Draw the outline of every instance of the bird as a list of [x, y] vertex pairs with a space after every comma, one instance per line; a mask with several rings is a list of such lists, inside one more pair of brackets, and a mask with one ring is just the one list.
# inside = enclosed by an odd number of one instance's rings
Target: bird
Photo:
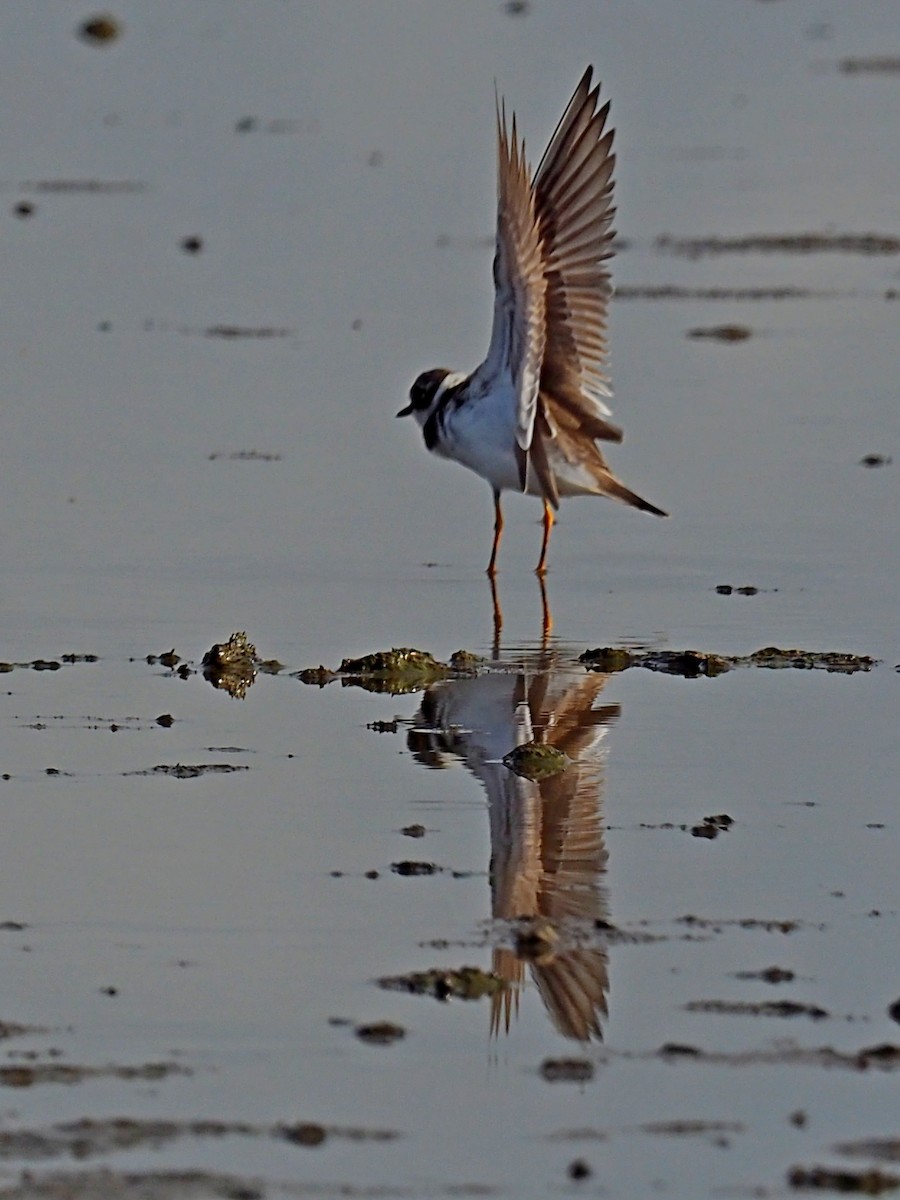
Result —
[[600, 84], [592, 85], [593, 67], [587, 66], [533, 176], [514, 116], [508, 126], [505, 103], [495, 96], [498, 160], [497, 228], [493, 269], [495, 296], [491, 339], [485, 360], [470, 374], [438, 367], [419, 374], [398, 417], [413, 416], [421, 428], [428, 451], [468, 467], [490, 483], [494, 504], [494, 537], [487, 573], [494, 580], [503, 525], [501, 493], [508, 490], [538, 496], [543, 501], [543, 537], [536, 575], [545, 576], [550, 535], [561, 498], [577, 495], [604, 495], [659, 517], [669, 515], [627, 487], [609, 467], [597, 441], [621, 442], [623, 435], [604, 399], [611, 396], [607, 357], [607, 318], [612, 289], [609, 261], [613, 254], [614, 130], [606, 128], [610, 102], [599, 106]]

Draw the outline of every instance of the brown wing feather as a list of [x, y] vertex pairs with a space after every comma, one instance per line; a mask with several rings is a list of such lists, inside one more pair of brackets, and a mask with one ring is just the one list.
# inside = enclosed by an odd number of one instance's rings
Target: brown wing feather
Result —
[[533, 182], [537, 218], [541, 236], [547, 286], [545, 300], [547, 328], [540, 388], [551, 408], [556, 403], [601, 422], [585, 432], [592, 437], [621, 440], [620, 431], [602, 419], [610, 414], [600, 397], [609, 394], [607, 367], [607, 309], [612, 290], [607, 262], [612, 255], [613, 187], [613, 130], [604, 131], [610, 105], [597, 108], [600, 86], [591, 87], [592, 72], [589, 67], [580, 81], [539, 166]]
[[612, 288], [608, 262], [612, 256], [613, 218], [614, 131], [605, 129], [610, 104], [598, 108], [600, 85], [591, 86], [592, 70], [586, 69], [556, 129], [533, 179], [534, 203], [541, 240], [546, 288], [544, 299], [546, 328], [538, 407], [529, 459], [547, 501], [557, 508], [559, 501], [558, 487], [547, 456], [550, 443], [571, 464], [585, 469], [596, 482], [597, 491], [640, 509], [660, 515], [666, 515], [622, 484], [608, 467], [596, 440], [621, 442], [623, 432], [609, 420], [609, 411], [602, 398], [610, 394], [607, 366], [607, 317]]

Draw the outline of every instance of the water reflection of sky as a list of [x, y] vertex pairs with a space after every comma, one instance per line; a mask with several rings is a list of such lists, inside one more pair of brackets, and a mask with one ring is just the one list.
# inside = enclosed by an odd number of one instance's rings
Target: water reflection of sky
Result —
[[[894, 1076], [771, 1066], [745, 1071], [647, 1059], [664, 1039], [720, 1048], [897, 1041], [886, 1007], [896, 996], [896, 698], [897, 492], [896, 255], [725, 253], [691, 259], [662, 250], [658, 237], [820, 231], [896, 234], [900, 97], [896, 74], [846, 71], [846, 60], [900, 52], [894, 0], [840, 8], [821, 0], [533, 3], [517, 18], [501, 4], [122, 4], [123, 38], [102, 49], [78, 41], [69, 3], [0, 8], [0, 222], [4, 259], [0, 505], [5, 659], [96, 652], [99, 663], [5, 674], [1, 916], [30, 926], [0, 941], [8, 1020], [43, 1021], [74, 1062], [128, 1061], [178, 1051], [195, 1072], [172, 1089], [24, 1089], [15, 1099], [21, 1125], [117, 1112], [315, 1119], [400, 1129], [396, 1143], [297, 1157], [297, 1147], [220, 1143], [179, 1158], [263, 1177], [436, 1193], [472, 1182], [524, 1197], [560, 1188], [575, 1153], [590, 1157], [610, 1194], [707, 1195], [717, 1187], [780, 1189], [789, 1164], [820, 1158], [838, 1139], [882, 1133]], [[597, 678], [512, 671], [485, 703], [499, 718], [425, 721], [452, 734], [441, 752], [474, 768], [426, 773], [374, 720], [412, 722], [421, 699], [377, 697], [260, 675], [242, 702], [134, 659], [174, 647], [194, 661], [237, 628], [293, 669], [394, 645], [490, 651], [493, 603], [483, 572], [490, 540], [490, 492], [458, 467], [434, 462], [393, 416], [422, 367], [474, 365], [489, 338], [494, 197], [494, 79], [536, 154], [587, 61], [594, 62], [617, 127], [618, 283], [624, 288], [801, 289], [797, 299], [648, 299], [625, 291], [611, 312], [615, 407], [627, 441], [610, 456], [623, 476], [674, 513], [665, 523], [589, 500], [564, 505], [547, 583], [555, 634], [569, 646], [632, 644], [743, 653], [771, 643], [871, 653], [885, 664], [866, 676], [747, 672], [697, 681], [625, 671], [599, 693]], [[576, 899], [602, 918], [607, 894], [616, 926], [650, 929], [661, 942], [608, 947], [589, 964], [586, 1007], [570, 1009], [508, 936], [497, 962], [529, 979], [510, 1036], [491, 1040], [487, 1009], [378, 993], [371, 979], [433, 964], [440, 938], [452, 965], [478, 952], [483, 919], [521, 909], [565, 927]], [[539, 508], [510, 498], [499, 585], [506, 661], [541, 644], [542, 598], [532, 574]], [[735, 976], [773, 964], [796, 970], [798, 996], [834, 1014], [814, 1029], [696, 1015], [686, 1003], [766, 991]], [[575, 775], [537, 788], [500, 775], [492, 763], [516, 728], [516, 703], [553, 738], [571, 714]], [[571, 1046], [572, 1011], [602, 1029], [604, 1064], [589, 1087], [548, 1086], [538, 1065]], [[678, 1116], [740, 1124], [735, 1150], [634, 1131]], [[429, 826], [424, 852], [449, 869], [426, 880], [395, 878], [388, 866], [410, 851], [397, 831], [416, 818]], [[409, 1036], [390, 1049], [359, 1046], [334, 1017], [399, 1020]], [[158, 763], [201, 763], [218, 756], [252, 769], [198, 780], [148, 774]], [[734, 923], [707, 939], [685, 939], [676, 918], [694, 912]], [[725, 810], [736, 825], [712, 843], [676, 829]], [[748, 326], [751, 337], [728, 345], [685, 335], [722, 321]], [[738, 925], [742, 917], [798, 920], [791, 936]], [[622, 708], [607, 737], [585, 717]], [[717, 584], [760, 588], [754, 596], [717, 594]], [[859, 465], [873, 451], [895, 459], [877, 470]]]

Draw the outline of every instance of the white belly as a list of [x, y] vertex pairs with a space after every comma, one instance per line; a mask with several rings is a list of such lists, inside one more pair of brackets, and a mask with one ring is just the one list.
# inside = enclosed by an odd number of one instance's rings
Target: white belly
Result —
[[468, 402], [448, 416], [445, 428], [446, 442], [435, 448], [436, 452], [461, 463], [485, 479], [497, 490], [522, 490], [515, 453], [515, 420], [516, 396], [510, 385]]
[[[521, 483], [515, 449], [516, 395], [511, 385], [476, 400], [471, 400], [451, 415], [446, 424], [447, 441], [435, 448], [435, 452], [464, 465], [486, 480], [496, 491], [511, 490], [541, 496], [541, 488], [533, 472], [529, 470], [524, 490]], [[596, 480], [585, 468], [571, 465], [557, 450], [551, 441], [547, 447], [549, 464], [554, 474], [560, 496], [595, 494], [599, 491]]]

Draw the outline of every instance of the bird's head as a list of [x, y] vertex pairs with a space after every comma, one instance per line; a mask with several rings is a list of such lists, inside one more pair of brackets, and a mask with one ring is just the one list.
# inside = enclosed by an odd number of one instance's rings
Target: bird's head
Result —
[[397, 417], [414, 416], [420, 426], [424, 426], [429, 417], [435, 409], [451, 372], [443, 367], [424, 372], [417, 377], [410, 390], [410, 403], [396, 414]]

